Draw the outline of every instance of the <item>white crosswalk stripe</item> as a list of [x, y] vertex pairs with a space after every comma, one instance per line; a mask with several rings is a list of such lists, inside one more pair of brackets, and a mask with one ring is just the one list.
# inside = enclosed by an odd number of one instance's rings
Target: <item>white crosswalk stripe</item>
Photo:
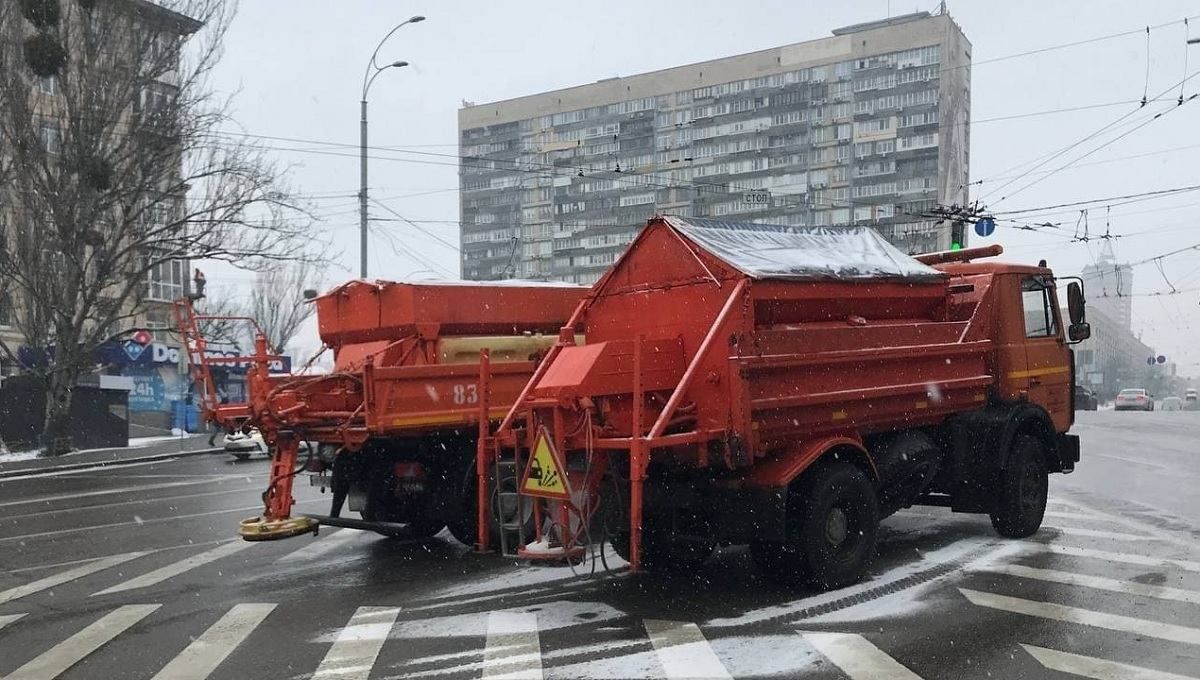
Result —
[[0, 629], [2, 629], [9, 624], [18, 620], [27, 615], [23, 613], [22, 614], [4, 615], [0, 615]]
[[1195, 677], [1143, 668], [1121, 663], [1024, 644], [1020, 645], [1046, 668], [1059, 672], [1082, 676], [1096, 680], [1199, 680]]
[[234, 554], [257, 544], [243, 541], [231, 541], [204, 552], [186, 558], [97, 592], [93, 596], [103, 595], [152, 586], [184, 573], [190, 570]]
[[664, 672], [664, 677], [674, 679], [712, 679], [723, 680], [733, 678], [714, 652], [696, 624], [676, 621], [645, 619], [644, 625]]
[[881, 650], [861, 635], [837, 633], [799, 632], [802, 638], [839, 668], [852, 680], [922, 680], [919, 676]]
[[114, 638], [158, 609], [160, 604], [145, 604], [143, 605], [125, 605], [107, 614], [57, 645], [22, 666], [4, 679], [6, 680], [45, 680], [56, 677]]
[[77, 567], [60, 572], [35, 581], [0, 592], [0, 604], [46, 590], [129, 561], [148, 554], [147, 552], [131, 552], [97, 559]]
[[1145, 584], [1070, 572], [1029, 567], [1024, 565], [1002, 565], [988, 568], [982, 571], [1004, 574], [1017, 577], [1059, 583], [1068, 585], [1092, 588], [1161, 599], [1200, 604], [1200, 591]]
[[1048, 619], [1137, 634], [1191, 644], [1200, 644], [1200, 629], [1078, 608], [1047, 602], [1007, 596], [961, 588], [957, 590], [975, 605]]
[[313, 676], [313, 680], [366, 680], [384, 643], [387, 639], [401, 608], [359, 607], [340, 633]]
[[540, 638], [536, 613], [492, 612], [488, 616], [487, 629], [482, 678], [486, 680], [539, 680], [543, 679]]
[[1039, 545], [1040, 550], [1057, 554], [1103, 560], [1145, 566], [1176, 568], [1188, 571], [1200, 572], [1200, 562], [1181, 559], [1161, 558], [1141, 554], [1117, 552], [1052, 544]]
[[320, 536], [310, 541], [304, 547], [279, 557], [275, 562], [288, 562], [306, 560], [310, 560], [327, 553], [342, 546], [350, 540], [362, 534], [354, 530], [341, 529], [326, 535]]
[[202, 634], [154, 676], [153, 680], [201, 680], [208, 677], [224, 660], [271, 612], [277, 605], [262, 603], [242, 603], [235, 606]]

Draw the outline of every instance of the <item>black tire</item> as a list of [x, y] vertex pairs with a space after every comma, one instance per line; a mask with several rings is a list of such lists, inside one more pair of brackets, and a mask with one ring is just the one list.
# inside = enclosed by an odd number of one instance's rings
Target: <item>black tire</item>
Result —
[[788, 511], [791, 530], [785, 543], [757, 543], [751, 545], [752, 557], [770, 578], [789, 584], [802, 583], [820, 590], [836, 589], [860, 580], [874, 556], [879, 514], [879, 507], [874, 485], [863, 471], [849, 463], [829, 462], [819, 464], [802, 475], [791, 491]]
[[[524, 533], [527, 538], [531, 538], [534, 533], [531, 501], [527, 498], [520, 498], [515, 507], [502, 507], [499, 491], [516, 492], [520, 483], [518, 471], [495, 484], [495, 472], [489, 472], [488, 481], [491, 488], [489, 511], [487, 517], [490, 547], [494, 550], [500, 546], [500, 518], [502, 514], [506, 522], [516, 519], [518, 511], [525, 524]], [[469, 547], [475, 547], [477, 542], [477, 478], [473, 464], [468, 475], [464, 482], [462, 496], [463, 500], [455, 514], [446, 524], [455, 539]]]
[[249, 460], [251, 454], [247, 453], [232, 453], [233, 457], [238, 461], [244, 461]]
[[1013, 443], [1007, 466], [1001, 472], [996, 485], [997, 499], [995, 508], [990, 514], [992, 524], [997, 533], [1007, 538], [1026, 538], [1037, 532], [1042, 522], [1046, 508], [1048, 489], [1048, 474], [1043, 443], [1035, 437], [1021, 434]]

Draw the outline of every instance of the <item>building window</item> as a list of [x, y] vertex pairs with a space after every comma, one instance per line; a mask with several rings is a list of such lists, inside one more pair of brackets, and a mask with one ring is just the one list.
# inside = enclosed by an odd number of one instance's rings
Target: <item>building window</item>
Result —
[[1054, 298], [1051, 288], [1045, 283], [1041, 277], [1030, 276], [1022, 278], [1022, 299], [1025, 323], [1026, 336], [1030, 338], [1054, 336], [1058, 335], [1057, 318], [1054, 307]]
[[146, 274], [146, 299], [153, 301], [170, 302], [183, 296], [185, 280], [185, 260], [172, 260], [156, 264]]
[[38, 89], [43, 94], [52, 96], [59, 94], [59, 82], [57, 76], [50, 76], [48, 77], [42, 77], [38, 79]]
[[10, 326], [14, 323], [15, 319], [14, 311], [11, 302], [11, 295], [6, 293], [0, 296], [0, 326]]
[[54, 155], [60, 154], [62, 149], [61, 131], [57, 124], [51, 121], [46, 121], [41, 123], [38, 129], [38, 134], [39, 142], [46, 153]]

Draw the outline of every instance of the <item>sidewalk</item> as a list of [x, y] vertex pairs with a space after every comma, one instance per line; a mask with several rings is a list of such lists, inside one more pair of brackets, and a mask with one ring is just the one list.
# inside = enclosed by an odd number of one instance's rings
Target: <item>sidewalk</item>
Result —
[[223, 447], [209, 447], [208, 442], [209, 434], [196, 434], [149, 442], [139, 442], [129, 447], [120, 448], [88, 450], [51, 458], [37, 457], [21, 460], [0, 461], [0, 480], [11, 477], [49, 471], [73, 470], [124, 464], [211, 453], [223, 453]]

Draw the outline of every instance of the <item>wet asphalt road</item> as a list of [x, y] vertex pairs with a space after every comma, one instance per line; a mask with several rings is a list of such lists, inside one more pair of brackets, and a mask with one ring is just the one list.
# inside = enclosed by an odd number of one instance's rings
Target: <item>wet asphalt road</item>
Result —
[[[9, 678], [514, 678], [778, 677], [924, 680], [971, 678], [1200, 678], [1200, 413], [1080, 413], [1085, 458], [1074, 475], [1052, 477], [1052, 506], [1043, 531], [1025, 542], [998, 539], [985, 518], [917, 507], [887, 519], [870, 580], [825, 595], [781, 588], [760, 579], [744, 549], [722, 549], [696, 573], [674, 578], [629, 575], [614, 561], [577, 568], [523, 566], [493, 555], [475, 555], [446, 535], [425, 542], [390, 539], [344, 529], [259, 545], [233, 540], [237, 519], [255, 514], [267, 469], [265, 461], [234, 463], [216, 455], [0, 482], [0, 677]], [[327, 498], [301, 487], [299, 510], [325, 513]]]

